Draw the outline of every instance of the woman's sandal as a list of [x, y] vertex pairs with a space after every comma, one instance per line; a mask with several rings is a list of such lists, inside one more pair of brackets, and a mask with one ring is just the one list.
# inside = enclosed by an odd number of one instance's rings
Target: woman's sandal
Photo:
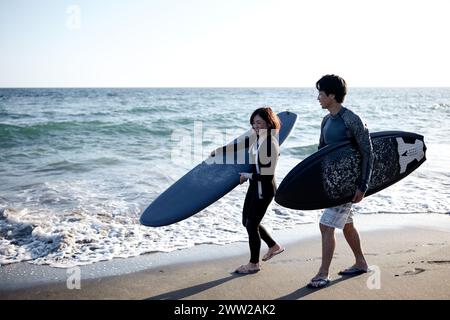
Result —
[[249, 274], [256, 273], [256, 272], [260, 271], [260, 269], [259, 267], [255, 268], [251, 268], [248, 264], [246, 265], [242, 265], [235, 270], [235, 273], [240, 274]]

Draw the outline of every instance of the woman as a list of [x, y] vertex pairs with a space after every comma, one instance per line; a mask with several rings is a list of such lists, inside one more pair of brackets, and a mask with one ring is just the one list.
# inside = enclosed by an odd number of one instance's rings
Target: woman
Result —
[[261, 239], [268, 245], [269, 249], [262, 260], [266, 261], [285, 250], [285, 249], [275, 242], [263, 226], [260, 224], [266, 212], [267, 208], [275, 195], [276, 187], [274, 174], [279, 155], [278, 132], [281, 126], [278, 116], [274, 113], [270, 107], [264, 107], [258, 109], [253, 112], [250, 118], [250, 123], [253, 129], [253, 134], [250, 140], [252, 143], [249, 148], [251, 168], [251, 172], [246, 172], [240, 173], [240, 183], [250, 181], [244, 204], [242, 222], [246, 228], [249, 236], [250, 260], [246, 265], [242, 265], [235, 270], [236, 273], [243, 274], [254, 273], [260, 271], [260, 265], [259, 261], [260, 255]]

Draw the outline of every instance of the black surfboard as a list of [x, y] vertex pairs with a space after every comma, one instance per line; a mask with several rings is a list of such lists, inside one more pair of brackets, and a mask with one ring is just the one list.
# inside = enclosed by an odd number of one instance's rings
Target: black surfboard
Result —
[[[353, 144], [349, 141], [327, 146], [308, 157], [301, 162], [288, 173], [279, 186], [274, 200], [282, 206], [293, 209], [308, 210], [327, 208], [351, 202], [357, 188], [360, 169], [361, 156]], [[374, 162], [372, 174], [366, 196], [371, 195], [401, 180], [420, 166], [426, 159], [426, 148], [423, 136], [414, 133], [399, 131], [385, 131], [371, 134], [374, 157]]]

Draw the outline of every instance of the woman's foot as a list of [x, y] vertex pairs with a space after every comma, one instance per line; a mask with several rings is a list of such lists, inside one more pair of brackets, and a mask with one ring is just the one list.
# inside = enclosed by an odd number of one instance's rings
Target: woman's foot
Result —
[[267, 261], [274, 257], [275, 256], [285, 251], [285, 248], [280, 246], [279, 244], [276, 244], [270, 248], [269, 249], [267, 253], [263, 256], [262, 261]]
[[260, 269], [259, 263], [253, 263], [249, 262], [248, 264], [244, 265], [242, 265], [235, 270], [235, 273], [240, 274], [249, 274], [258, 272]]

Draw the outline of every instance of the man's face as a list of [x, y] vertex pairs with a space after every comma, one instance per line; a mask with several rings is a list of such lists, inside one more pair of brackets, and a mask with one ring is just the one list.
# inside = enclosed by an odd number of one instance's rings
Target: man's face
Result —
[[323, 109], [326, 109], [331, 106], [334, 101], [334, 94], [327, 95], [324, 91], [319, 91], [318, 97], [317, 98], [319, 102]]

